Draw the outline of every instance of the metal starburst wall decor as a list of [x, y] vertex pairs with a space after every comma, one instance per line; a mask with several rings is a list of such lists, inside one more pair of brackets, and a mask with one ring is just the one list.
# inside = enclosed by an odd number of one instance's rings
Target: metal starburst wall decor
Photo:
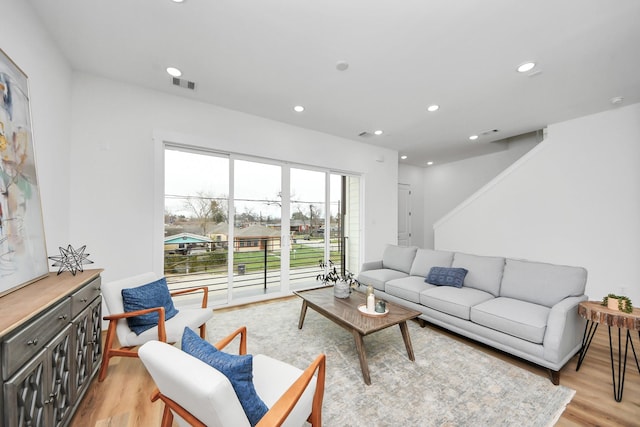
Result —
[[48, 258], [54, 261], [51, 267], [60, 267], [56, 275], [60, 275], [63, 271], [68, 270], [75, 276], [78, 271], [83, 272], [83, 264], [91, 264], [94, 262], [88, 259], [89, 254], [85, 254], [86, 244], [76, 250], [69, 244], [67, 248], [59, 247], [61, 255], [59, 256], [50, 256]]

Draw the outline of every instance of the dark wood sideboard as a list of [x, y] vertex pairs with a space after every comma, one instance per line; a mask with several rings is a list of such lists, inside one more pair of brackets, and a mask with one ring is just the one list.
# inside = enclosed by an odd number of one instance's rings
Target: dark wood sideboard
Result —
[[59, 275], [51, 273], [44, 278], [0, 298], [0, 368], [3, 386], [0, 390], [0, 425], [7, 427], [31, 426], [46, 427], [67, 426], [99, 367], [102, 353], [101, 334], [101, 269], [80, 271], [74, 276], [67, 271]]

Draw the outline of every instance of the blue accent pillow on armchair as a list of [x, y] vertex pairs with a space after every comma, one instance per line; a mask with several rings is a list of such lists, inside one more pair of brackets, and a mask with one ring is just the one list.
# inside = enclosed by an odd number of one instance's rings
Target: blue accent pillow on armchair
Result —
[[[176, 315], [178, 312], [173, 303], [165, 278], [163, 278], [142, 286], [122, 289], [121, 294], [122, 294], [124, 311], [128, 312], [157, 307], [164, 307], [165, 311], [165, 320], [168, 320]], [[138, 316], [127, 318], [127, 322], [130, 328], [138, 335], [147, 330], [157, 326], [159, 317], [157, 312], [153, 312]]]
[[235, 355], [226, 353], [219, 350], [214, 346], [203, 339], [189, 328], [185, 328], [182, 338], [182, 350], [211, 366], [222, 373], [229, 379], [245, 413], [252, 427], [256, 425], [269, 409], [256, 392], [253, 382], [253, 355]]
[[426, 277], [425, 282], [439, 286], [452, 286], [457, 288], [461, 288], [468, 270], [461, 268], [432, 267], [429, 272], [428, 276]]

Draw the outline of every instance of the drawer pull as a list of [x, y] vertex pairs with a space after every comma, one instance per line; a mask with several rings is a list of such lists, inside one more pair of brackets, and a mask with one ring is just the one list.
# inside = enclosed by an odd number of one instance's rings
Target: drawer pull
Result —
[[66, 320], [68, 316], [65, 314], [60, 316], [57, 318], [60, 320]]
[[82, 298], [81, 301], [82, 303], [86, 303], [88, 300], [88, 298]]
[[38, 338], [34, 338], [34, 339], [27, 341], [27, 345], [34, 345], [34, 346], [38, 344]]

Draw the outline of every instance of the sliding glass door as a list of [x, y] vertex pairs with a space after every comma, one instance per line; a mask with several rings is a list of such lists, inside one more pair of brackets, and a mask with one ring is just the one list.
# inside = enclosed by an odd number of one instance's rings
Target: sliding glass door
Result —
[[228, 266], [229, 228], [228, 224], [229, 164], [229, 158], [202, 151], [196, 151], [174, 147], [165, 147], [164, 198], [164, 273], [170, 285], [174, 289], [196, 286], [207, 286], [210, 293], [210, 299], [219, 302], [226, 303], [228, 292]]
[[281, 291], [281, 251], [283, 243], [281, 237], [281, 194], [282, 168], [276, 165], [244, 160], [235, 160], [233, 164], [233, 198], [234, 202], [233, 241], [233, 294], [234, 298], [247, 297]]
[[326, 260], [325, 235], [326, 209], [326, 173], [307, 169], [290, 168], [290, 224], [291, 236], [289, 277], [292, 288], [304, 286], [318, 275], [320, 271], [319, 263]]
[[343, 274], [346, 268], [354, 273], [359, 261], [360, 181], [358, 177], [300, 166], [293, 167], [282, 162], [261, 160], [196, 150], [168, 144], [164, 150], [165, 161], [164, 270], [171, 287], [208, 286], [212, 305], [226, 304], [233, 300], [252, 300], [288, 294], [291, 290], [320, 285], [314, 278], [321, 273], [320, 262], [332, 262]]

